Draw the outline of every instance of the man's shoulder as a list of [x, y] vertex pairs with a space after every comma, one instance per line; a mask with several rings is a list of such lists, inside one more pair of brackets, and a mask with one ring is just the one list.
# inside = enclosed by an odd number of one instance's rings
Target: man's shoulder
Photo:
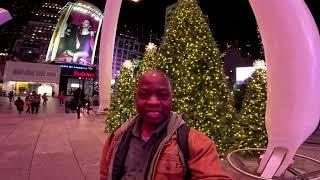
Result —
[[197, 130], [191, 127], [190, 129], [189, 136], [189, 144], [191, 141], [191, 143], [196, 141], [200, 142], [199, 141], [203, 142], [208, 141], [212, 142], [212, 140], [210, 138], [200, 131]]

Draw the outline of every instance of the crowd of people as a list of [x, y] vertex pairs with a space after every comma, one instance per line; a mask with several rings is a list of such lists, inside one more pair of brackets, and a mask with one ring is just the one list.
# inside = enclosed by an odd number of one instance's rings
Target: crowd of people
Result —
[[[37, 113], [39, 112], [39, 108], [41, 103], [41, 98], [43, 101], [43, 106], [46, 106], [48, 99], [47, 95], [45, 92], [41, 97], [41, 94], [37, 94], [34, 90], [31, 94], [28, 91], [26, 94], [24, 102], [21, 98], [22, 97], [18, 97], [14, 104], [17, 108], [17, 110], [19, 113], [20, 115], [24, 110], [25, 105], [26, 107], [26, 113], [30, 113], [32, 114]], [[13, 92], [12, 90], [9, 94], [9, 101], [12, 102], [13, 100]]]
[[[42, 100], [42, 105], [45, 106], [47, 105], [48, 97], [46, 93], [44, 93], [41, 97], [41, 94], [37, 94], [34, 90], [31, 94], [28, 92], [26, 93], [25, 100], [22, 100], [21, 96], [20, 98], [19, 96], [15, 102], [14, 100], [14, 93], [12, 90], [8, 95], [10, 103], [14, 101], [14, 105], [15, 105], [19, 114], [21, 114], [24, 110], [26, 106], [26, 113], [32, 113], [30, 114], [38, 113], [41, 102], [41, 98]], [[85, 109], [85, 110], [88, 114], [91, 109], [90, 104], [90, 100], [88, 96], [87, 98], [84, 92], [81, 88], [78, 88], [74, 93], [73, 97], [71, 99], [67, 100], [65, 99], [65, 95], [63, 91], [60, 92], [57, 97], [60, 105], [65, 105], [65, 111], [66, 113], [73, 112], [77, 112], [77, 117], [80, 118], [80, 115], [81, 109]], [[53, 98], [55, 94], [54, 92], [53, 92], [52, 93]]]
[[[9, 101], [10, 103], [14, 101], [14, 105], [15, 105], [19, 114], [21, 114], [24, 110], [26, 106], [26, 113], [32, 113], [30, 114], [38, 113], [41, 102], [41, 98], [42, 100], [42, 105], [46, 107], [48, 99], [47, 93], [44, 93], [41, 97], [41, 94], [37, 94], [34, 90], [31, 94], [28, 92], [26, 93], [25, 100], [22, 100], [21, 96], [20, 98], [19, 96], [15, 102], [14, 100], [14, 92], [11, 90], [8, 94]], [[65, 112], [68, 113], [70, 112], [77, 113], [77, 117], [80, 118], [80, 116], [81, 108], [89, 114], [89, 112], [91, 109], [90, 105], [91, 105], [90, 99], [85, 95], [84, 91], [80, 88], [79, 88], [73, 93], [73, 97], [68, 100], [66, 100], [65, 96], [64, 91], [60, 92], [57, 97], [60, 105], [64, 105], [65, 107]], [[53, 90], [52, 95], [54, 98], [55, 93]]]

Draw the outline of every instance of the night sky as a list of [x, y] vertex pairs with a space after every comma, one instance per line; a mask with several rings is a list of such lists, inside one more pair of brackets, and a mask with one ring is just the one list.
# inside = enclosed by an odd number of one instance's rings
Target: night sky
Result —
[[[254, 16], [250, 6], [248, 0], [199, 0], [200, 6], [205, 14], [209, 16], [210, 27], [213, 32], [215, 40], [217, 41], [220, 46], [224, 46], [228, 42], [232, 40], [239, 40], [242, 44], [250, 43], [254, 46], [257, 40], [256, 24]], [[133, 25], [137, 24], [142, 25], [146, 28], [150, 29], [160, 36], [163, 35], [164, 29], [164, 25], [165, 7], [177, 1], [175, 0], [142, 0], [138, 3], [135, 3], [129, 0], [123, 0], [119, 23], [122, 24]], [[27, 11], [32, 11], [29, 9], [36, 9], [44, 2], [49, 0], [0, 0], [0, 7], [8, 8], [13, 3], [25, 5], [26, 3], [30, 6], [25, 6]], [[319, 25], [320, 23], [320, 0], [305, 0]], [[87, 0], [98, 7], [103, 11], [105, 0]], [[20, 23], [16, 26], [21, 26], [27, 23], [29, 16], [20, 17], [15, 17], [15, 21]], [[54, 2], [63, 0], [50, 0]], [[0, 30], [5, 26], [0, 26]]]

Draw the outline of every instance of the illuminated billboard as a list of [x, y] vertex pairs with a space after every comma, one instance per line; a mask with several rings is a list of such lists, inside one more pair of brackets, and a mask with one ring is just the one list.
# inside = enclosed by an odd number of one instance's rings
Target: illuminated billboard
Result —
[[46, 59], [47, 62], [53, 62], [67, 64], [67, 63], [74, 64], [84, 65], [88, 66], [93, 65], [96, 47], [97, 46], [98, 36], [101, 28], [103, 16], [102, 12], [96, 7], [86, 2], [82, 1], [79, 1], [75, 3], [69, 3], [60, 11], [61, 15], [57, 24], [55, 30], [51, 39]]

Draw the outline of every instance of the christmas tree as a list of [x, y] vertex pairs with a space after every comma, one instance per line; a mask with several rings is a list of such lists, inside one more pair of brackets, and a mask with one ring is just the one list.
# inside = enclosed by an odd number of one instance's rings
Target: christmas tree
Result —
[[184, 115], [185, 119], [189, 125], [201, 131], [211, 138], [215, 140], [218, 150], [223, 157], [227, 151], [233, 144], [232, 123], [234, 119], [234, 109], [232, 103], [232, 94], [227, 85], [227, 79], [223, 72], [222, 55], [218, 49], [206, 20], [196, 0], [178, 0], [176, 8], [171, 17], [157, 56], [157, 68], [167, 74], [171, 79], [173, 84], [174, 98], [174, 111]]
[[141, 64], [137, 73], [137, 78], [138, 78], [145, 72], [150, 69], [156, 68], [155, 67], [155, 56], [157, 52], [157, 46], [153, 43], [150, 42], [146, 47], [142, 63]]
[[234, 134], [238, 140], [239, 148], [244, 148], [251, 147], [249, 148], [265, 147], [267, 143], [267, 135], [265, 125], [265, 120], [266, 102], [267, 96], [266, 87], [267, 83], [266, 70], [262, 69], [258, 69], [253, 73], [252, 77], [247, 80], [247, 90], [242, 107], [244, 108], [240, 111], [239, 124], [243, 129], [243, 131], [240, 131]]
[[130, 62], [125, 61], [122, 67], [118, 76], [115, 82], [115, 88], [112, 94], [111, 99], [110, 110], [109, 108], [107, 117], [106, 122], [106, 132], [110, 132], [109, 133], [113, 132], [119, 127], [127, 120], [136, 113], [135, 106], [134, 98], [134, 94], [136, 86], [136, 84], [132, 76], [132, 67], [130, 66]]
[[265, 59], [264, 52], [264, 48], [262, 42], [260, 31], [258, 26], [257, 25], [257, 30], [258, 38], [260, 49], [259, 50], [260, 58]]

